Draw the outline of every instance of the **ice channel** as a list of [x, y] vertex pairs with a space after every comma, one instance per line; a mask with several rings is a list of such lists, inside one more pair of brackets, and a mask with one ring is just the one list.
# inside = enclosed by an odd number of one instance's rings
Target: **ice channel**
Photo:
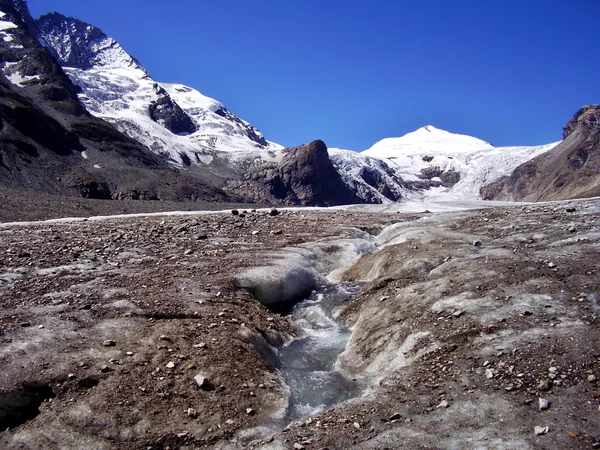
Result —
[[361, 286], [355, 283], [338, 283], [326, 286], [318, 293], [314, 292], [309, 298], [295, 305], [289, 315], [290, 319], [305, 331], [305, 336], [279, 349], [280, 363], [280, 371], [290, 390], [290, 400], [287, 414], [282, 421], [284, 425], [301, 417], [313, 415], [332, 406], [360, 395], [361, 387], [358, 381], [348, 378], [334, 368], [337, 357], [344, 350], [352, 332], [338, 320], [340, 306], [359, 291]]

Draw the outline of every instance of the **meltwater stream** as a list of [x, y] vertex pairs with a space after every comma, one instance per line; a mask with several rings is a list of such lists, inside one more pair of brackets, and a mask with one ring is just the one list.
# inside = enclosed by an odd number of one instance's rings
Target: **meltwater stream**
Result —
[[314, 293], [307, 299], [295, 305], [289, 315], [293, 322], [305, 331], [306, 335], [279, 349], [280, 363], [280, 371], [291, 393], [287, 415], [283, 419], [284, 426], [298, 418], [315, 414], [337, 404], [360, 395], [361, 388], [358, 382], [344, 376], [334, 368], [337, 357], [343, 352], [350, 337], [351, 331], [337, 320], [337, 312], [342, 304], [359, 291], [361, 286], [355, 283], [338, 283], [326, 287], [318, 293]]

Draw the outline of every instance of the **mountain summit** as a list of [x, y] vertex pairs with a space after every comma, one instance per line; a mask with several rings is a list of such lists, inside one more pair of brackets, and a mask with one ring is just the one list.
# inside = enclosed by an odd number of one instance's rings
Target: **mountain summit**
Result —
[[133, 67], [141, 70], [141, 66], [136, 60], [126, 53], [120, 45], [112, 38], [108, 36], [98, 28], [94, 26], [73, 18], [54, 12], [40, 17], [37, 22], [40, 34], [52, 53], [63, 67], [75, 68], [86, 70], [96, 67]]
[[415, 131], [398, 138], [390, 138], [384, 139], [376, 143], [369, 149], [362, 153], [368, 156], [382, 158], [392, 158], [404, 155], [426, 152], [434, 154], [453, 152], [466, 152], [476, 150], [490, 149], [494, 147], [487, 142], [471, 136], [452, 133], [444, 130], [439, 129], [431, 125], [427, 125]]
[[[43, 15], [38, 21], [39, 39], [58, 60], [73, 83], [80, 88], [79, 98], [89, 112], [114, 124], [121, 131], [145, 145], [158, 155], [178, 166], [201, 165], [207, 154], [214, 156], [213, 152], [246, 151], [281, 148], [277, 145], [269, 143], [260, 132], [248, 122], [237, 117], [218, 101], [209, 98], [186, 86], [162, 84], [152, 79], [142, 65], [124, 50], [118, 42], [93, 25], [56, 13]], [[194, 99], [194, 104], [190, 105], [189, 98]]]

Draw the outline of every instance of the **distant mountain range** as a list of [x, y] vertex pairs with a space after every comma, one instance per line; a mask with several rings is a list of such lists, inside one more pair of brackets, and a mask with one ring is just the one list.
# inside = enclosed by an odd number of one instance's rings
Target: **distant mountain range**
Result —
[[[256, 127], [232, 113], [221, 103], [185, 85], [156, 82], [136, 59], [128, 54], [116, 41], [92, 25], [54, 12], [33, 20], [24, 0], [0, 0], [0, 186], [113, 199], [126, 198], [184, 200], [230, 200], [277, 204], [324, 205], [395, 202], [407, 197], [476, 198], [481, 194], [487, 199], [549, 199], [594, 194], [599, 180], [593, 177], [598, 129], [597, 106], [582, 110], [568, 126], [564, 142], [532, 147], [496, 147], [478, 138], [450, 133], [428, 125], [402, 137], [384, 139], [362, 153], [339, 149], [328, 149], [321, 140], [292, 150], [266, 139]], [[586, 186], [568, 187], [582, 178], [568, 174], [586, 172]], [[548, 184], [548, 175], [558, 180]]]

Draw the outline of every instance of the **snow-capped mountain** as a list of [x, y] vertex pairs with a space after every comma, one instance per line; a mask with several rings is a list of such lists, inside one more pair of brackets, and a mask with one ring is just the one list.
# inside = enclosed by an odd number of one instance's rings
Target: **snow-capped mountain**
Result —
[[365, 155], [382, 159], [399, 158], [406, 156], [418, 154], [429, 153], [437, 155], [446, 154], [453, 154], [485, 149], [493, 148], [493, 146], [487, 142], [471, 136], [456, 134], [428, 125], [407, 134], [401, 137], [384, 139], [376, 143], [369, 149], [363, 152]]
[[559, 142], [541, 146], [507, 147], [495, 147], [489, 143], [471, 136], [451, 133], [429, 125], [398, 138], [383, 139], [361, 154], [384, 161], [397, 177], [405, 182], [410, 192], [403, 191], [408, 195], [416, 191], [421, 191], [425, 195], [441, 195], [454, 198], [478, 198], [482, 186], [510, 173], [521, 164], [555, 147]]
[[[254, 201], [277, 201], [275, 185], [278, 173], [288, 153], [282, 146], [268, 141], [253, 125], [234, 115], [219, 101], [205, 96], [193, 88], [180, 84], [160, 83], [152, 79], [144, 67], [113, 39], [94, 26], [56, 13], [43, 16], [31, 25], [40, 43], [48, 48], [74, 84], [80, 88], [79, 99], [90, 113], [112, 123], [120, 130], [175, 166], [197, 166], [220, 179], [225, 190]], [[519, 165], [555, 146], [496, 148], [487, 142], [474, 137], [451, 133], [429, 125], [401, 137], [384, 139], [362, 153], [338, 149], [329, 149], [329, 158], [344, 182], [362, 201], [372, 203], [395, 202], [404, 197], [417, 197], [425, 195], [442, 195], [455, 198], [478, 198], [482, 186], [510, 173]], [[10, 80], [17, 84], [29, 81], [7, 71]]]
[[38, 19], [40, 41], [49, 48], [74, 83], [81, 88], [80, 99], [87, 109], [93, 114], [115, 124], [120, 130], [142, 143], [161, 156], [179, 165], [203, 164], [204, 156], [217, 152], [271, 150], [283, 147], [267, 141], [255, 127], [234, 115], [219, 102], [203, 95], [194, 89], [181, 85], [161, 84], [152, 79], [140, 63], [126, 52], [116, 41], [92, 25], [53, 12]]

